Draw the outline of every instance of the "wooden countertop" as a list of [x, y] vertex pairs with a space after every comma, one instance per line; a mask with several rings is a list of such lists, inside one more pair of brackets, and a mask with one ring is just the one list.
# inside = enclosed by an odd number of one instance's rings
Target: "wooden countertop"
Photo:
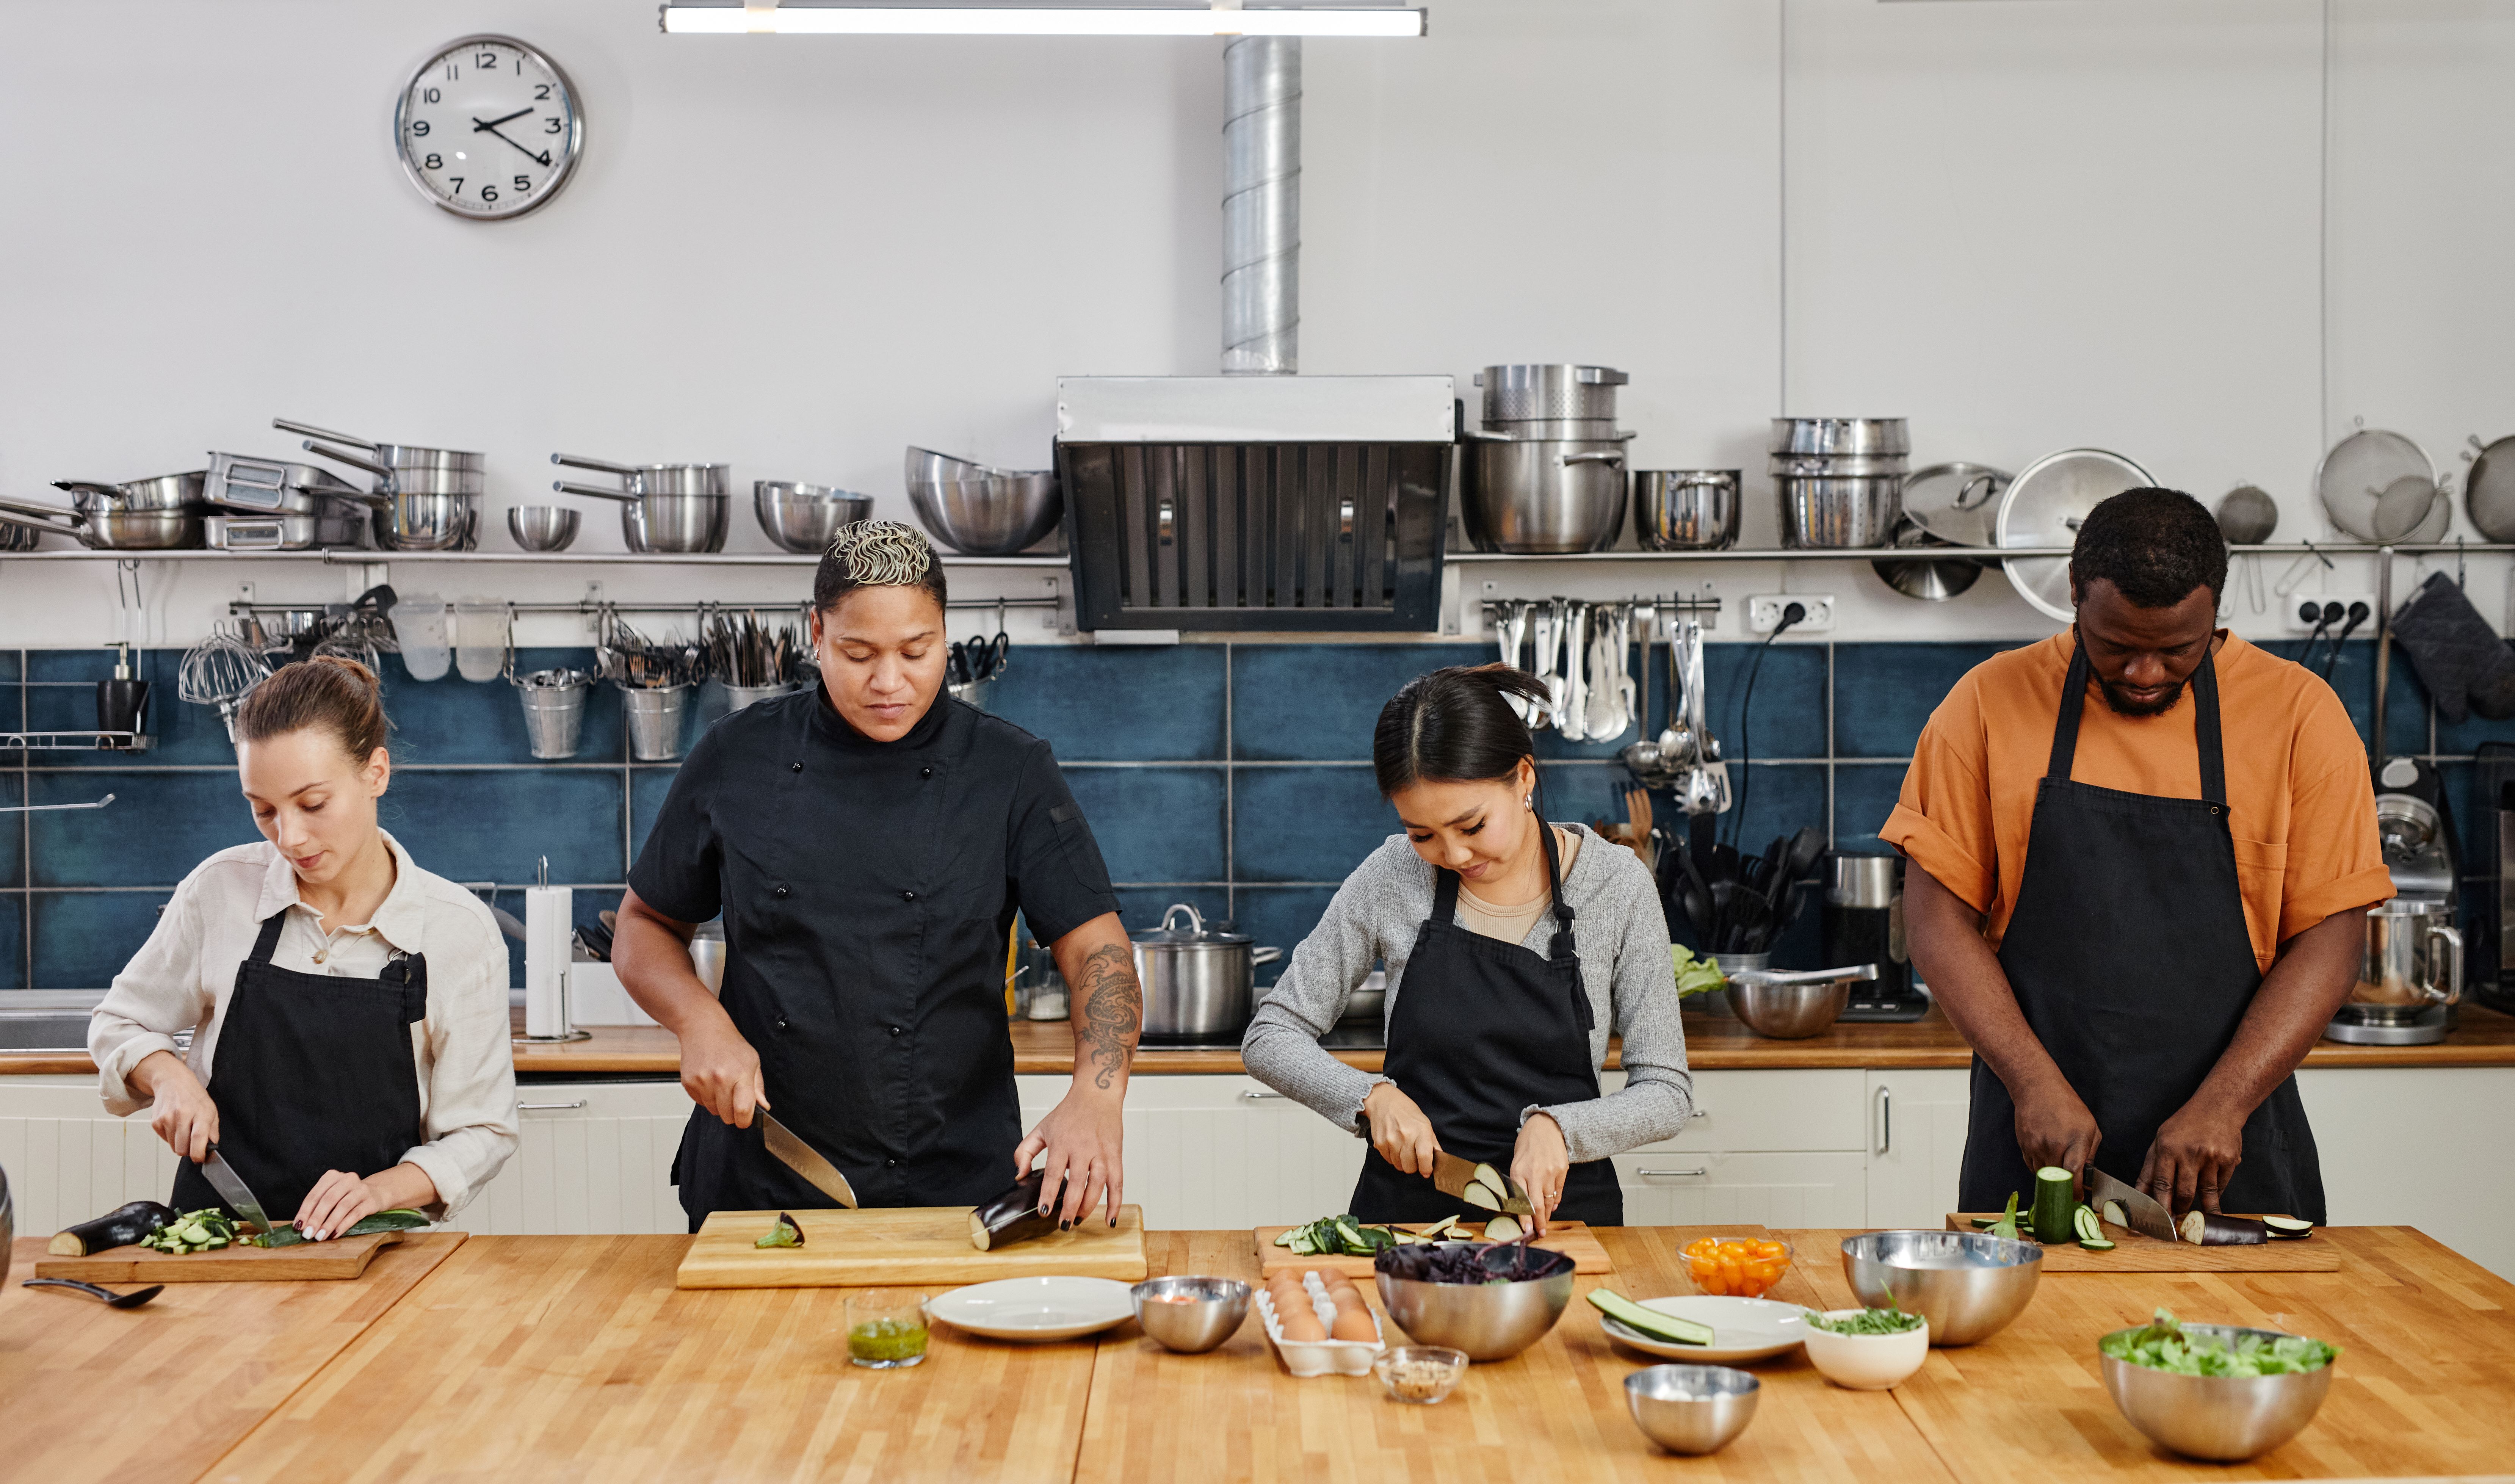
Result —
[[[1971, 1061], [1969, 1048], [1936, 1009], [1921, 1020], [1903, 1024], [1846, 1023], [1804, 1041], [1774, 1041], [1757, 1036], [1737, 1020], [1689, 1012], [1683, 1017], [1690, 1066], [1696, 1071], [1797, 1068], [1962, 1069]], [[2468, 1003], [2460, 1009], [2460, 1023], [2445, 1043], [2422, 1047], [2366, 1047], [2318, 1042], [2303, 1063], [2309, 1067], [2515, 1066], [2515, 1017]], [[671, 1078], [679, 1074], [678, 1042], [660, 1027], [598, 1027], [586, 1042], [515, 1048], [515, 1066], [521, 1074], [597, 1074]], [[1017, 1074], [1060, 1075], [1072, 1071], [1070, 1023], [1019, 1020], [1011, 1026]], [[1136, 1075], [1244, 1075], [1245, 1069], [1236, 1050], [1155, 1049], [1138, 1051]], [[0, 1052], [0, 1074], [93, 1074], [95, 1064], [84, 1052], [55, 1053]], [[1332, 1053], [1352, 1066], [1376, 1072], [1382, 1066], [1381, 1051], [1345, 1051]], [[1620, 1065], [1613, 1046], [1607, 1067]]]
[[53, 1481], [115, 1478], [178, 1481], [197, 1478], [467, 1241], [462, 1233], [422, 1234], [387, 1249], [354, 1280], [277, 1283], [186, 1282], [168, 1285], [150, 1304], [126, 1312], [71, 1292], [22, 1289], [47, 1239], [22, 1237], [15, 1245], [9, 1282], [0, 1298], [0, 1480]]
[[[1624, 1413], [1621, 1381], [1650, 1359], [1615, 1346], [1577, 1298], [1553, 1332], [1518, 1358], [1477, 1367], [1440, 1407], [1399, 1407], [1369, 1377], [1296, 1381], [1280, 1368], [1252, 1319], [1217, 1351], [1190, 1357], [1160, 1350], [1130, 1323], [1094, 1339], [1037, 1346], [996, 1344], [938, 1328], [927, 1364], [905, 1373], [859, 1372], [844, 1363], [842, 1290], [677, 1291], [684, 1236], [472, 1237], [412, 1284], [425, 1246], [386, 1254], [359, 1283], [184, 1286], [132, 1314], [12, 1288], [0, 1310], [0, 1479], [104, 1478], [140, 1465], [163, 1480], [790, 1477], [1134, 1481], [1351, 1479], [1578, 1480], [1883, 1478], [1995, 1484], [2052, 1472], [2155, 1480], [2502, 1473], [2515, 1446], [2505, 1385], [2515, 1371], [2515, 1287], [2412, 1230], [2327, 1228], [2345, 1260], [2337, 1274], [2047, 1274], [2019, 1321], [1981, 1345], [1933, 1352], [1920, 1374], [1889, 1393], [1834, 1388], [1799, 1354], [1756, 1364], [1763, 1394], [1754, 1422], [1721, 1454], [1679, 1463], [1649, 1449]], [[2104, 1395], [2094, 1340], [2165, 1303], [2191, 1320], [2273, 1325], [2329, 1340], [2343, 1350], [2328, 1401], [2297, 1439], [2246, 1465], [2198, 1464], [2165, 1454], [2132, 1431]], [[1579, 1282], [1647, 1298], [1682, 1290], [1675, 1253], [1707, 1228], [1603, 1228], [1618, 1273]], [[1258, 1265], [1247, 1231], [1150, 1233], [1154, 1270], [1255, 1277]], [[1842, 1231], [1792, 1231], [1800, 1258], [1775, 1296], [1829, 1308], [1852, 1301], [1834, 1253]]]

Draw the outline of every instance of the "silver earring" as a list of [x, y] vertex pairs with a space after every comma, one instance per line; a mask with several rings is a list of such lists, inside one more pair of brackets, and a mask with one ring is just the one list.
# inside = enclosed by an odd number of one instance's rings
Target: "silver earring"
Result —
[[1533, 795], [1523, 796], [1523, 805], [1533, 811]]

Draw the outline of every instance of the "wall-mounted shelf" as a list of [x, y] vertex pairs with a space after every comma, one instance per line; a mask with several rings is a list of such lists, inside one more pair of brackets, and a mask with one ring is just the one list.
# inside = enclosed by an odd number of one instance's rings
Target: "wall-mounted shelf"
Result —
[[[201, 550], [160, 551], [76, 551], [0, 553], [0, 562], [158, 561], [286, 562], [330, 565], [442, 563], [575, 566], [811, 567], [818, 563], [815, 556], [777, 553], [687, 554], [328, 551], [241, 553]], [[2067, 557], [2070, 548], [1931, 547], [1927, 548], [1759, 549], [1666, 552], [1619, 551], [1561, 554], [1452, 552], [1444, 559], [1452, 564], [1762, 562], [1851, 560], [1941, 560]], [[2373, 556], [2388, 551], [2396, 556], [2515, 554], [2515, 544], [2478, 542], [2399, 544], [2387, 548], [2366, 543], [2285, 542], [2232, 546], [2233, 555], [2300, 556], [2315, 553], [2329, 556]], [[945, 553], [940, 557], [945, 568], [1066, 569], [1070, 558], [1056, 556], [971, 556]]]
[[[2068, 557], [2073, 552], [2067, 547], [2006, 548], [1950, 546], [1918, 548], [1764, 549], [1662, 552], [1619, 551], [1568, 554], [1450, 553], [1446, 560], [1458, 564], [1550, 563], [1650, 563], [1711, 561], [1943, 560]], [[2400, 544], [2387, 548], [2366, 543], [2286, 542], [2231, 546], [2233, 555], [2349, 556], [2380, 555], [2388, 551], [2395, 556], [2515, 553], [2515, 544], [2465, 542]]]
[[92, 729], [0, 732], [0, 749], [16, 748], [24, 750], [144, 752], [153, 747], [155, 738], [147, 734], [119, 730]]
[[[780, 553], [656, 554], [456, 552], [336, 550], [293, 552], [228, 552], [195, 549], [167, 551], [43, 551], [28, 553], [0, 553], [0, 561], [202, 561], [253, 563], [283, 562], [340, 566], [424, 562], [553, 565], [746, 567], [816, 567], [817, 556]], [[1049, 556], [971, 556], [945, 553], [940, 557], [945, 568], [1016, 568], [1062, 571], [1068, 564], [1067, 557]]]

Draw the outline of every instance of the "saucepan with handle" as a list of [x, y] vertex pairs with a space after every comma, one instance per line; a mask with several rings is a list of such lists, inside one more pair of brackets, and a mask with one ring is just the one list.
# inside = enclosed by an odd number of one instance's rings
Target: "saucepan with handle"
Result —
[[617, 489], [555, 480], [553, 489], [565, 494], [620, 502], [624, 541], [632, 552], [645, 554], [712, 553], [722, 550], [729, 525], [729, 465], [706, 463], [626, 465], [575, 455], [553, 453], [553, 464], [612, 474], [623, 481]]

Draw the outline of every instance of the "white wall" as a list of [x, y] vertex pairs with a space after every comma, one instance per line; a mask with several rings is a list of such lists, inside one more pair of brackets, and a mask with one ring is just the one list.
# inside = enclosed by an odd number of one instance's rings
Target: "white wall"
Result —
[[[385, 7], [286, 0], [129, 0], [113, 6], [14, 6], [0, 63], [0, 491], [28, 496], [57, 476], [124, 478], [197, 465], [202, 449], [285, 450], [271, 414], [489, 452], [493, 508], [544, 498], [553, 448], [641, 460], [730, 459], [737, 478], [803, 477], [867, 489], [899, 515], [898, 449], [922, 441], [1019, 465], [1045, 459], [1059, 372], [1207, 372], [1215, 365], [1219, 42], [661, 37], [648, 4], [544, 0]], [[2307, 485], [2318, 452], [2358, 415], [2415, 435], [2448, 462], [2464, 435], [2515, 432], [2515, 295], [2503, 260], [2515, 206], [2515, 0], [2143, 0], [1882, 4], [1870, 0], [1434, 0], [1428, 40], [1307, 45], [1303, 368], [1470, 373], [1490, 360], [1585, 358], [1629, 369], [1625, 417], [1641, 467], [1746, 466], [1759, 490], [1763, 420], [1779, 411], [1910, 415], [1917, 462], [1963, 456], [2012, 467], [2068, 444], [2111, 446], [2207, 500], [2249, 478], [2282, 500], [2284, 538], [2318, 533]], [[586, 161], [563, 198], [513, 224], [466, 224], [424, 204], [393, 164], [388, 121], [402, 77], [437, 44], [474, 29], [520, 34], [571, 71], [589, 115]], [[1699, 568], [1724, 592], [1835, 591], [1856, 637], [2019, 636], [2049, 631], [1995, 575], [1943, 607], [1892, 597], [1860, 565]], [[111, 623], [110, 567], [0, 563], [0, 643], [93, 643]], [[243, 573], [192, 566], [151, 579], [158, 633], [195, 638]], [[797, 575], [606, 572], [612, 596], [778, 597]], [[1519, 595], [1673, 585], [1670, 568], [1476, 570]], [[584, 572], [478, 568], [398, 584], [573, 598]], [[260, 596], [334, 598], [341, 574], [266, 565]], [[2498, 614], [2500, 559], [2474, 565], [2475, 599]], [[607, 508], [589, 507], [586, 549], [618, 550]], [[1772, 512], [1755, 499], [1747, 541], [1771, 540]], [[745, 518], [733, 546], [765, 549]]]

